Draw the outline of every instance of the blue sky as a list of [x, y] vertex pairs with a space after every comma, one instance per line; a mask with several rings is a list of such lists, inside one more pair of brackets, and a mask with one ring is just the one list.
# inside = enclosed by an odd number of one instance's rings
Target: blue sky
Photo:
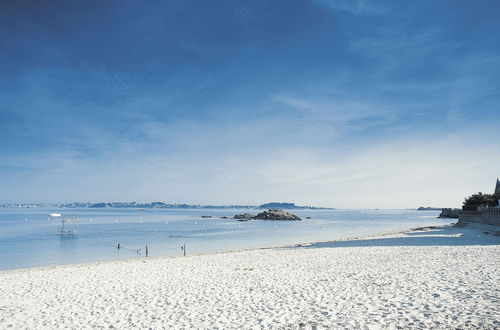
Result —
[[464, 196], [479, 191], [490, 192], [500, 171], [500, 2], [496, 1], [366, 1], [362, 0], [204, 1], [16, 1], [0, 3], [0, 202], [153, 201], [222, 204], [255, 204], [271, 201], [349, 208], [398, 208], [424, 205], [459, 206]]

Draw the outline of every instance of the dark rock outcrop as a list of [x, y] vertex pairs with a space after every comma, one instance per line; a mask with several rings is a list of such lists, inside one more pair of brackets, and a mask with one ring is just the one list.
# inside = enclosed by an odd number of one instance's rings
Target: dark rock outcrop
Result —
[[419, 211], [438, 211], [442, 210], [442, 208], [432, 207], [420, 207], [416, 210]]
[[248, 213], [243, 213], [245, 214], [238, 214], [233, 217], [234, 219], [243, 220], [249, 220], [254, 219], [255, 215], [254, 217], [253, 215]]
[[255, 216], [255, 219], [268, 220], [301, 220], [301, 218], [293, 214], [286, 211], [275, 209], [268, 209], [270, 210], [266, 211], [260, 213]]
[[301, 220], [301, 218], [289, 212], [277, 209], [269, 209], [258, 214], [254, 216], [254, 215], [247, 213], [235, 215], [233, 219], [237, 219], [240, 221], [246, 221], [254, 219], [265, 220]]
[[458, 218], [460, 209], [443, 208], [438, 218]]

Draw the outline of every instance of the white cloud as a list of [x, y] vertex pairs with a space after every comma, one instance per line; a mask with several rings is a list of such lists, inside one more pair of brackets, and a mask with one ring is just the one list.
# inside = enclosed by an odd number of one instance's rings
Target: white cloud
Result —
[[[244, 140], [249, 131], [242, 125], [217, 136], [217, 130], [210, 127], [196, 126], [198, 132], [182, 145], [182, 149], [174, 152], [164, 151], [156, 144], [156, 152], [144, 149], [118, 150], [99, 159], [86, 159], [75, 153], [43, 153], [26, 155], [24, 161], [17, 158], [15, 162], [41, 167], [46, 172], [34, 171], [23, 174], [23, 181], [15, 176], [1, 178], [5, 185], [0, 200], [7, 201], [39, 201], [42, 195], [46, 201], [96, 201], [123, 200], [226, 204], [257, 204], [269, 201], [288, 201], [305, 204], [346, 208], [394, 208], [417, 207], [422, 205], [458, 207], [465, 196], [478, 191], [489, 192], [498, 173], [500, 158], [500, 148], [491, 142], [499, 133], [490, 128], [470, 128], [477, 133], [435, 134], [426, 132], [409, 134], [396, 140], [378, 140], [357, 149], [346, 150], [342, 145], [289, 144], [273, 141], [267, 145], [263, 141], [261, 147]], [[181, 137], [188, 137], [195, 132], [194, 127]], [[256, 137], [266, 129], [254, 133]]]
[[331, 98], [314, 99], [300, 98], [293, 96], [275, 96], [273, 100], [278, 103], [292, 110], [305, 122], [323, 123], [330, 126], [331, 129], [340, 132], [344, 132], [350, 130], [362, 130], [373, 126], [382, 125], [387, 125], [393, 123], [397, 120], [397, 110], [386, 105], [373, 102], [364, 102], [350, 98], [349, 100], [341, 101]]

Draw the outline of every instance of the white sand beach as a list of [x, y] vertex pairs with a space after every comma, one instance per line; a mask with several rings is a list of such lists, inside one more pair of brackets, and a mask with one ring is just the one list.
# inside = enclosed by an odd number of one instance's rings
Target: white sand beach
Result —
[[309, 247], [255, 250], [171, 258], [159, 258], [51, 267], [0, 272], [0, 328], [29, 329], [80, 328], [217, 328], [222, 329], [247, 328], [350, 328], [354, 329], [403, 328], [500, 328], [500, 237], [483, 233], [489, 229], [477, 228], [440, 227], [425, 230], [361, 239], [316, 244]]

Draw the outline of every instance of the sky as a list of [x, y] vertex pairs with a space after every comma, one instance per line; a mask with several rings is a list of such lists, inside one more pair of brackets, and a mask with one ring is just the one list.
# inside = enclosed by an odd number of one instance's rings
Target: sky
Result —
[[476, 192], [491, 193], [500, 174], [500, 4], [499, 0], [457, 1], [281, 0], [103, 1], [18, 1], [0, 3], [0, 203], [28, 202], [125, 201], [229, 205], [234, 204], [256, 205], [272, 201], [340, 208], [411, 208], [421, 206], [460, 207], [464, 197]]

